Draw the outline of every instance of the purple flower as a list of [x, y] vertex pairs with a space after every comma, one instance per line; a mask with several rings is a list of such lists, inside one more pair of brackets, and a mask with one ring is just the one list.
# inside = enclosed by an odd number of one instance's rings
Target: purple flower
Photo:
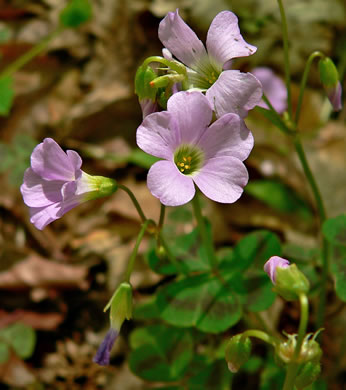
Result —
[[[257, 67], [251, 71], [254, 76], [261, 82], [263, 89], [264, 94], [265, 94], [274, 108], [278, 113], [282, 113], [286, 110], [287, 106], [287, 92], [285, 84], [281, 78], [277, 77], [271, 69], [266, 67]], [[263, 108], [268, 109], [267, 105], [262, 99], [261, 102], [257, 105]]]
[[78, 153], [70, 149], [65, 153], [57, 143], [52, 138], [46, 138], [43, 142], [36, 146], [31, 156], [31, 167], [26, 170], [24, 176], [24, 181], [20, 189], [25, 203], [29, 208], [31, 218], [30, 220], [37, 228], [41, 230], [50, 223], [61, 217], [67, 212], [76, 206], [90, 199], [94, 199], [103, 196], [109, 195], [116, 190], [117, 185], [114, 180], [98, 176], [91, 176], [81, 170], [82, 160]]
[[333, 86], [329, 87], [325, 87], [326, 92], [329, 100], [333, 107], [333, 111], [340, 111], [342, 108], [342, 101], [341, 97], [342, 93], [342, 89], [340, 81], [339, 81]]
[[244, 118], [249, 110], [258, 104], [262, 95], [262, 88], [260, 82], [250, 73], [243, 73], [237, 70], [227, 70], [232, 59], [251, 55], [255, 53], [256, 47], [246, 43], [240, 34], [237, 16], [229, 11], [220, 12], [213, 20], [208, 31], [206, 44], [207, 50], [192, 30], [182, 19], [177, 12], [170, 12], [161, 22], [159, 28], [159, 38], [166, 48], [180, 61], [187, 65], [188, 83], [188, 89], [197, 89], [204, 92], [215, 110], [217, 118], [227, 113], [235, 113]]
[[110, 358], [110, 354], [113, 346], [118, 335], [118, 331], [112, 328], [110, 328], [101, 344], [100, 345], [97, 352], [92, 361], [102, 366], [105, 366], [109, 364]]
[[154, 196], [160, 199], [161, 203], [168, 206], [176, 206], [188, 203], [195, 195], [195, 183], [203, 193], [212, 200], [224, 203], [231, 203], [236, 201], [241, 195], [248, 180], [248, 174], [245, 166], [242, 162], [247, 158], [253, 146], [253, 137], [242, 119], [236, 114], [231, 113], [224, 115], [209, 126], [213, 115], [213, 111], [207, 98], [200, 92], [195, 91], [191, 92], [186, 91], [176, 93], [168, 100], [167, 111], [154, 113], [146, 117], [137, 131], [137, 144], [141, 149], [150, 154], [163, 159], [155, 163], [149, 170], [147, 182], [149, 189]]
[[285, 268], [289, 267], [290, 263], [289, 261], [285, 259], [278, 256], [273, 256], [265, 263], [264, 268], [264, 270], [268, 275], [272, 281], [273, 284], [277, 283], [276, 282], [276, 267]]

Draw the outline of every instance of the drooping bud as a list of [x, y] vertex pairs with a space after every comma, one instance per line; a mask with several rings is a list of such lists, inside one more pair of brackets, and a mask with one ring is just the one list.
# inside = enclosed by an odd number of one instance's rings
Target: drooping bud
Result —
[[288, 300], [294, 300], [299, 299], [299, 295], [308, 293], [309, 287], [309, 282], [303, 273], [299, 270], [295, 264], [290, 265], [289, 261], [277, 256], [273, 256], [264, 264], [264, 269], [270, 277], [275, 286], [274, 286], [273, 290], [285, 299]]
[[315, 382], [316, 378], [317, 379], [321, 372], [321, 367], [319, 362], [306, 362], [300, 370], [297, 377], [295, 381], [295, 385], [297, 389], [303, 389], [308, 386]]
[[94, 362], [103, 366], [109, 364], [111, 350], [117, 337], [118, 336], [122, 325], [126, 318], [129, 320], [132, 316], [132, 289], [130, 283], [125, 282], [121, 283], [104, 309], [105, 312], [110, 307], [110, 322], [111, 326], [104, 339], [100, 345], [96, 354], [93, 359]]
[[130, 284], [126, 282], [121, 283], [104, 309], [104, 312], [110, 308], [110, 317], [111, 327], [119, 331], [123, 322], [132, 318], [132, 312], [133, 308], [132, 301], [132, 288]]
[[252, 345], [250, 338], [242, 335], [243, 334], [239, 334], [232, 337], [229, 341], [226, 348], [225, 354], [225, 358], [228, 364], [228, 367], [231, 372], [236, 373], [240, 368], [243, 365], [247, 362], [250, 357]]
[[341, 85], [339, 79], [339, 75], [336, 67], [332, 60], [328, 57], [324, 57], [319, 62], [319, 67], [320, 79], [322, 83], [328, 97], [333, 107], [333, 111], [340, 111], [342, 108], [341, 98], [342, 90]]

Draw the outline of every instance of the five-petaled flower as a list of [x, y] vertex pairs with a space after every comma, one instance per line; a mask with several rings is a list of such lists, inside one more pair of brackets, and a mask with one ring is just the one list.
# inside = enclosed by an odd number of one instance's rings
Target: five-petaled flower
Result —
[[41, 230], [50, 223], [61, 217], [67, 212], [76, 206], [88, 200], [109, 195], [117, 189], [117, 185], [114, 180], [100, 176], [91, 176], [81, 170], [82, 160], [78, 153], [70, 149], [65, 153], [57, 143], [52, 138], [46, 138], [43, 142], [36, 146], [31, 155], [31, 167], [26, 170], [24, 176], [24, 181], [21, 187], [21, 191], [25, 204], [29, 207], [31, 219], [30, 220], [37, 228]]
[[141, 149], [150, 154], [163, 159], [155, 163], [149, 170], [147, 181], [149, 189], [154, 196], [160, 199], [161, 203], [168, 206], [176, 206], [188, 203], [195, 195], [195, 183], [203, 193], [212, 200], [223, 203], [231, 203], [236, 201], [241, 195], [248, 180], [248, 172], [243, 162], [248, 156], [253, 146], [253, 137], [242, 119], [236, 114], [230, 113], [224, 115], [210, 125], [213, 115], [213, 110], [207, 98], [201, 92], [195, 91], [191, 92], [185, 91], [174, 94], [168, 101], [167, 111], [154, 113], [146, 117], [137, 131], [137, 144]]
[[238, 25], [238, 20], [235, 14], [229, 11], [220, 12], [213, 20], [208, 31], [206, 43], [207, 50], [190, 27], [185, 23], [177, 11], [171, 12], [161, 21], [159, 28], [159, 38], [164, 45], [174, 56], [188, 67], [188, 89], [197, 89], [206, 92], [206, 96], [212, 105], [218, 117], [228, 113], [235, 113], [244, 118], [248, 112], [260, 102], [262, 95], [262, 85], [251, 73], [243, 73], [237, 70], [229, 70], [232, 59], [251, 55], [255, 53], [256, 47], [246, 43], [241, 34]]

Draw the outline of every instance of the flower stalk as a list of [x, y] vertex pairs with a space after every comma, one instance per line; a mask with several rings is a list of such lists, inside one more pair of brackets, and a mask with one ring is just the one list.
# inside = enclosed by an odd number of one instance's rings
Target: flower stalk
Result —
[[300, 294], [299, 298], [301, 310], [300, 320], [297, 340], [295, 348], [292, 359], [290, 363], [288, 363], [286, 375], [283, 390], [293, 390], [295, 381], [298, 371], [300, 365], [299, 360], [302, 345], [306, 334], [308, 319], [308, 300], [306, 294]]

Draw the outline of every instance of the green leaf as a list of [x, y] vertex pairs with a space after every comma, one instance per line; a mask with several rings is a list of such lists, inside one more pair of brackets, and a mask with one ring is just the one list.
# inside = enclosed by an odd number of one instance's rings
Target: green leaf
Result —
[[137, 320], [153, 319], [161, 317], [157, 307], [156, 300], [155, 298], [151, 298], [145, 302], [137, 303], [134, 307], [133, 318]]
[[190, 377], [188, 381], [188, 390], [207, 390], [226, 389], [230, 389], [230, 383], [232, 375], [228, 369], [224, 358], [211, 362], [207, 356], [199, 355], [195, 355], [194, 359], [190, 365], [189, 371]]
[[273, 180], [255, 180], [250, 182], [249, 182], [245, 189], [245, 191], [274, 209], [282, 212], [291, 213], [296, 213], [303, 217], [312, 217], [312, 212], [307, 203], [290, 188], [281, 182]]
[[15, 351], [17, 355], [23, 359], [29, 358], [32, 354], [34, 350], [36, 342], [36, 334], [32, 327], [19, 323], [15, 323], [5, 328], [0, 330], [0, 338], [4, 338], [11, 346]]
[[251, 266], [255, 269], [263, 271], [264, 263], [273, 255], [281, 256], [281, 246], [279, 238], [272, 232], [264, 230], [258, 230], [247, 235], [238, 242], [234, 248], [232, 260], [227, 262], [223, 262], [223, 267], [229, 268], [232, 271], [242, 271], [246, 270]]
[[331, 253], [331, 270], [333, 275], [335, 279], [335, 289], [336, 293], [341, 300], [345, 302], [346, 300], [346, 246], [333, 246]]
[[12, 149], [11, 146], [4, 143], [0, 143], [0, 157], [1, 161], [0, 168], [0, 173], [4, 173], [10, 169], [10, 167], [16, 163], [16, 158], [15, 154]]
[[12, 77], [10, 76], [6, 76], [8, 77], [0, 78], [0, 115], [7, 116], [9, 113], [12, 106], [14, 96], [13, 81]]
[[276, 295], [272, 290], [272, 284], [270, 280], [267, 275], [263, 275], [259, 276], [254, 276], [245, 278], [245, 284], [247, 291], [245, 305], [246, 310], [250, 311], [255, 312], [263, 311], [269, 308], [273, 303], [275, 299]]
[[218, 279], [205, 274], [202, 274], [181, 279], [162, 288], [157, 295], [157, 304], [162, 319], [175, 326], [189, 327], [194, 326], [203, 332], [217, 333], [221, 332], [238, 322], [241, 317], [241, 306], [237, 295], [230, 288], [232, 281], [225, 281], [226, 285]]
[[323, 223], [322, 230], [325, 237], [331, 244], [335, 245], [339, 245], [346, 246], [346, 215], [341, 215], [334, 218], [329, 219]]
[[164, 325], [151, 325], [147, 327], [136, 329], [130, 336], [131, 347], [135, 349], [130, 353], [129, 360], [129, 364], [132, 371], [137, 375], [146, 380], [155, 381], [164, 381], [166, 382], [178, 380], [182, 377], [193, 356], [193, 342], [190, 332], [180, 329], [168, 327]]
[[63, 26], [75, 28], [86, 22], [91, 18], [92, 14], [92, 8], [90, 2], [87, 0], [71, 0], [65, 8], [61, 11], [60, 16], [60, 21]]
[[325, 221], [322, 227], [322, 231], [325, 237], [332, 246], [331, 251], [331, 271], [334, 276], [335, 280], [335, 291], [338, 296], [342, 301], [346, 301], [346, 215], [341, 215], [334, 218], [329, 219]]
[[[172, 254], [180, 265], [179, 270], [170, 260], [162, 247], [158, 250], [155, 248], [151, 248], [147, 254], [148, 265], [156, 272], [165, 275], [174, 274], [185, 271], [187, 272], [198, 271], [210, 271], [210, 264], [205, 251], [204, 247], [201, 247], [199, 228], [197, 227], [189, 233], [176, 236], [175, 232], [168, 228], [164, 229], [164, 237], [167, 237], [166, 240]], [[207, 231], [210, 236], [212, 234], [210, 222], [206, 220]]]
[[[9, 349], [6, 343], [0, 341], [0, 364], [5, 363], [9, 358]], [[0, 336], [1, 338], [1, 334]]]

